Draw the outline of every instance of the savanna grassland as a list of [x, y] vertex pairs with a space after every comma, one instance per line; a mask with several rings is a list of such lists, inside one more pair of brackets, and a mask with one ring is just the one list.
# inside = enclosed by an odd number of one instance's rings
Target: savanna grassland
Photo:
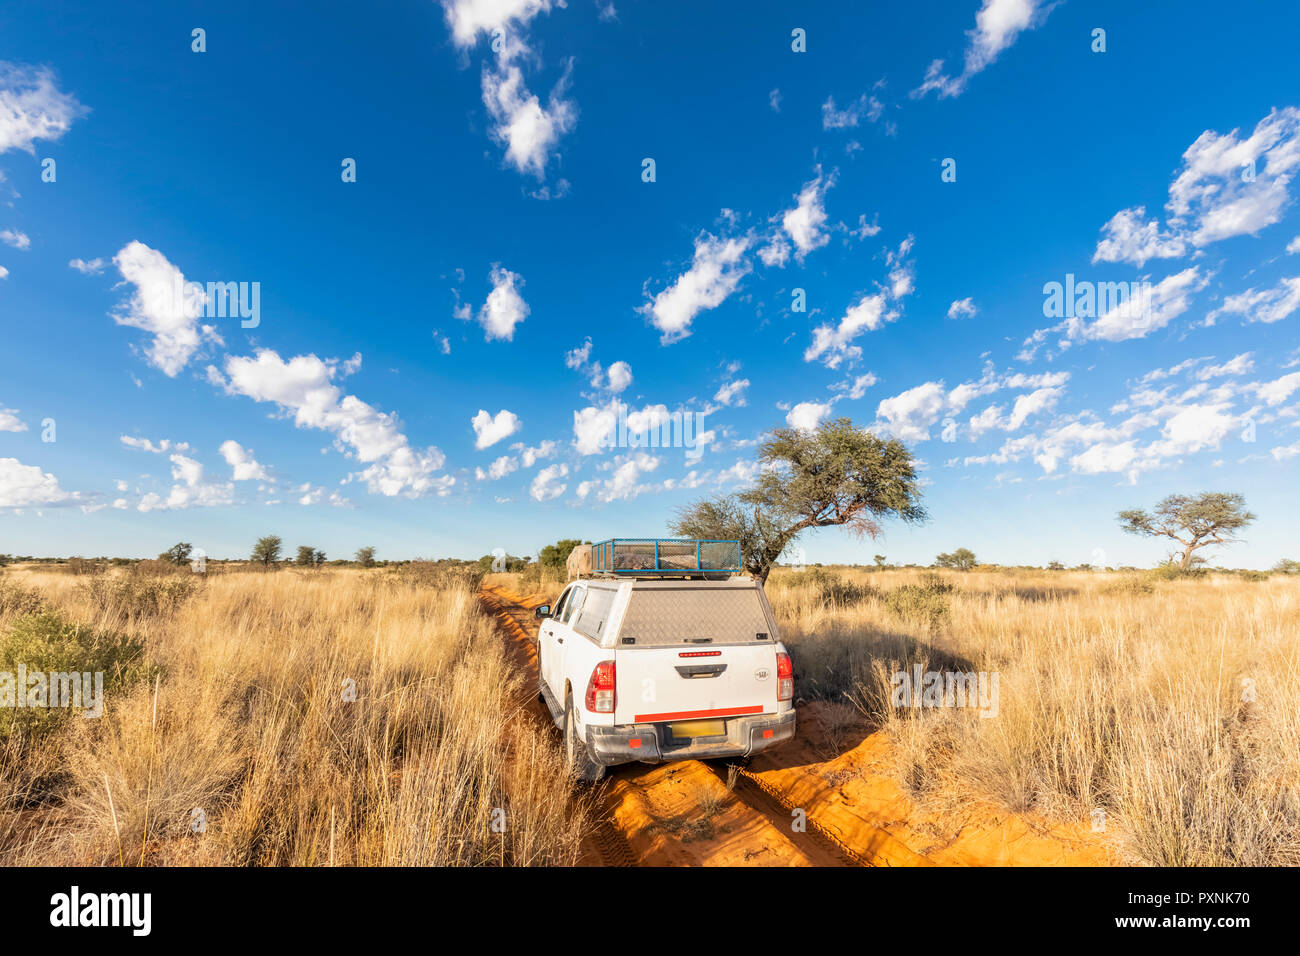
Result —
[[107, 704], [97, 720], [54, 710], [7, 711], [0, 735], [0, 863], [287, 865], [572, 865], [587, 813], [562, 771], [558, 747], [513, 717], [521, 685], [477, 599], [478, 576], [411, 564], [402, 569], [217, 573], [205, 578], [146, 562], [142, 570], [98, 570], [82, 575], [12, 567], [0, 573], [0, 670], [104, 670]]
[[[920, 805], [959, 801], [971, 795], [1062, 820], [1086, 820], [1097, 808], [1106, 812], [1106, 828], [1134, 861], [1174, 866], [1300, 864], [1300, 576], [1216, 574], [1167, 581], [1152, 573], [1001, 571], [938, 572], [814, 569], [775, 571], [766, 588], [796, 664], [797, 694], [849, 700], [889, 737], [895, 773]], [[999, 673], [998, 716], [983, 719], [970, 709], [893, 707], [891, 675], [918, 663], [926, 670]]]
[[[478, 600], [477, 572], [421, 563], [397, 568], [257, 571], [225, 568], [204, 578], [148, 562], [136, 569], [21, 567], [0, 570], [0, 670], [103, 670], [108, 704], [98, 720], [50, 710], [0, 711], [0, 863], [283, 865], [573, 865], [594, 825], [594, 803], [563, 774], [556, 735], [518, 716], [532, 694]], [[1300, 576], [1220, 574], [1169, 580], [1147, 573], [983, 569], [954, 571], [777, 568], [765, 586], [796, 667], [796, 696], [842, 710], [888, 741], [889, 769], [922, 813], [978, 798], [1020, 813], [1079, 823], [1104, 810], [1106, 835], [1131, 862], [1173, 865], [1300, 863]], [[998, 673], [998, 714], [986, 718], [967, 708], [896, 708], [892, 675], [920, 663], [924, 670]], [[515, 594], [558, 596], [562, 579], [536, 574], [487, 576]]]

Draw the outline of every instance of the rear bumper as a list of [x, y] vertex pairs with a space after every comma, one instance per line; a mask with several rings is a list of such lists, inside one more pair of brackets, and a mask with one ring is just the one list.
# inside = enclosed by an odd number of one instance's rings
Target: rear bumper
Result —
[[731, 756], [749, 756], [793, 737], [795, 729], [795, 709], [780, 713], [731, 718], [727, 722], [727, 732], [725, 736], [676, 741], [671, 736], [668, 724], [645, 723], [610, 727], [593, 726], [586, 729], [586, 742], [592, 758], [604, 766], [633, 762], [655, 763], [683, 759], [702, 759]]

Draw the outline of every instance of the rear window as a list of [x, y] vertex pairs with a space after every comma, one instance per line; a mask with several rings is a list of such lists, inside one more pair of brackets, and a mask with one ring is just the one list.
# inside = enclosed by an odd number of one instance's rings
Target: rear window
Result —
[[573, 625], [578, 632], [597, 640], [603, 636], [617, 591], [611, 589], [592, 587], [587, 592], [587, 596]]
[[774, 639], [773, 629], [757, 589], [691, 587], [678, 589], [633, 589], [618, 635], [621, 642], [631, 637], [637, 645], [669, 645], [705, 641], [721, 644], [740, 643]]

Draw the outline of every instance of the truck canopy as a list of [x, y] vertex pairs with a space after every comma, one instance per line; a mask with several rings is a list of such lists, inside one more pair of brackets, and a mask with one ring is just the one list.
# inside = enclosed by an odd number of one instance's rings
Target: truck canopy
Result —
[[620, 645], [651, 646], [775, 642], [777, 638], [775, 623], [761, 589], [752, 581], [741, 579], [733, 581], [703, 582], [638, 581], [631, 586], [626, 607], [618, 628], [617, 640]]

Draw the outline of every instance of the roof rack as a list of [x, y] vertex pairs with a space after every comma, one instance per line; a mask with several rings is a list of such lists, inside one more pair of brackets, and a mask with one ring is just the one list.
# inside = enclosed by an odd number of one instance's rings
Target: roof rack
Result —
[[724, 578], [741, 571], [741, 554], [739, 540], [642, 538], [613, 538], [591, 545], [589, 570], [590, 574], [611, 577], [661, 578], [665, 577]]

